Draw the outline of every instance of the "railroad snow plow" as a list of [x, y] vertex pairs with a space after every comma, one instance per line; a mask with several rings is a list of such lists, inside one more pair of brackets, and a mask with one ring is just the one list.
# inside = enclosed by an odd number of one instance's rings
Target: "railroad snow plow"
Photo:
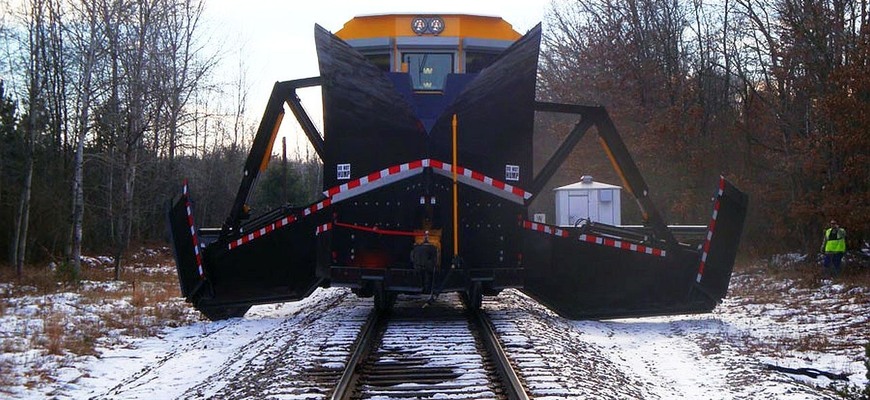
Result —
[[[517, 288], [563, 316], [576, 319], [709, 312], [726, 294], [746, 212], [747, 197], [722, 177], [711, 189], [713, 195], [709, 224], [697, 230], [703, 240], [681, 241], [679, 227], [668, 227], [652, 203], [649, 190], [604, 108], [535, 101], [535, 89], [541, 25], [521, 36], [500, 18], [465, 15], [379, 15], [354, 18], [335, 35], [316, 25], [315, 38], [321, 74], [317, 77], [276, 83], [248, 157], [235, 201], [222, 228], [200, 228], [195, 225], [193, 201], [187, 185], [168, 213], [182, 294], [211, 320], [243, 315], [251, 305], [303, 299], [318, 287], [349, 287], [360, 297], [374, 297], [375, 308], [388, 308], [398, 293], [434, 296], [446, 292], [461, 292], [471, 307], [479, 307], [483, 295], [494, 296], [506, 288]], [[529, 207], [583, 135], [593, 127], [628, 192], [633, 195], [646, 218], [642, 227], [624, 227], [599, 223], [562, 227], [530, 222]], [[284, 207], [250, 217], [248, 199], [258, 175], [265, 167], [286, 106], [291, 110], [323, 163], [323, 199], [303, 207]], [[579, 122], [546, 164], [533, 174], [533, 125], [536, 112], [575, 114]], [[297, 88], [321, 86], [324, 112], [323, 135], [313, 124], [296, 95]]]

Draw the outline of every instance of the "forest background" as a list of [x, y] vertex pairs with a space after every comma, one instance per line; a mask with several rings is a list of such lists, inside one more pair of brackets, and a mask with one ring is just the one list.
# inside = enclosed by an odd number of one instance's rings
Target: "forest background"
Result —
[[[668, 223], [707, 222], [710, 211], [710, 196], [720, 173], [750, 195], [750, 209], [742, 244], [744, 254], [755, 256], [791, 251], [817, 253], [826, 221], [836, 218], [848, 231], [850, 249], [870, 240], [870, 30], [867, 1], [767, 0], [592, 0], [553, 2], [546, 13], [538, 83], [538, 100], [605, 105], [651, 188], [653, 198]], [[200, 0], [25, 0], [19, 8], [0, 2], [0, 52], [0, 258], [21, 272], [25, 265], [51, 260], [77, 274], [81, 252], [113, 253], [118, 277], [130, 246], [166, 240], [165, 203], [179, 192], [184, 178], [195, 191], [197, 225], [219, 227], [230, 208], [260, 113], [246, 110], [247, 87], [243, 70], [231, 83], [214, 76], [219, 63], [239, 63], [208, 52], [202, 18], [207, 2]], [[320, 165], [310, 150], [303, 147], [286, 156], [274, 156], [254, 195], [255, 213], [289, 202], [301, 206], [318, 198]], [[565, 168], [619, 182], [598, 148], [580, 145]], [[536, 134], [559, 142], [576, 122], [544, 117], [537, 120]], [[538, 160], [553, 149], [536, 148]]]

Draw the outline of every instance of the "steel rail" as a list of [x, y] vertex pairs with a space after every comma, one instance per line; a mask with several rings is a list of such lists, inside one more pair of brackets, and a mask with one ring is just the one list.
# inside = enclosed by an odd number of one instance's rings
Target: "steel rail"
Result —
[[382, 319], [379, 311], [373, 310], [369, 316], [363, 327], [355, 348], [348, 361], [345, 369], [331, 397], [332, 400], [342, 400], [351, 399], [359, 374], [357, 373], [358, 367], [363, 360], [365, 360], [371, 350], [372, 341], [375, 340], [377, 328]]
[[508, 398], [512, 400], [528, 400], [529, 398], [516, 372], [512, 366], [504, 350], [498, 341], [497, 336], [487, 315], [482, 311], [473, 312], [475, 324], [478, 325], [485, 346], [495, 362], [497, 370], [503, 381]]
[[[466, 315], [470, 322], [469, 327], [477, 339], [483, 346], [487, 354], [483, 358], [489, 358], [498, 377], [495, 383], [502, 388], [502, 395], [511, 400], [525, 400], [529, 399], [520, 379], [499, 342], [491, 322], [486, 314], [480, 311], [474, 312], [469, 310]], [[353, 350], [330, 398], [334, 400], [343, 400], [355, 398], [360, 394], [356, 391], [358, 386], [365, 377], [367, 368], [363, 366], [374, 349], [374, 342], [381, 340], [380, 330], [388, 317], [376, 311], [372, 311], [362, 328]], [[404, 371], [405, 375], [385, 375], [391, 379], [414, 377], [418, 379], [422, 376], [432, 378], [434, 372], [411, 368], [412, 375], [407, 375], [410, 371]]]

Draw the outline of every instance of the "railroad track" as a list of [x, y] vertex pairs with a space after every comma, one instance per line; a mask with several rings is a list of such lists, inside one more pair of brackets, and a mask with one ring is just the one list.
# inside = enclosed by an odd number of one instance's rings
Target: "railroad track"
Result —
[[451, 398], [528, 399], [520, 381], [500, 346], [485, 313], [468, 311], [462, 307], [457, 295], [447, 295], [431, 305], [424, 308], [420, 300], [401, 301], [387, 314], [372, 313], [362, 330], [353, 352], [331, 398], [336, 399], [398, 398], [424, 398], [447, 397]]

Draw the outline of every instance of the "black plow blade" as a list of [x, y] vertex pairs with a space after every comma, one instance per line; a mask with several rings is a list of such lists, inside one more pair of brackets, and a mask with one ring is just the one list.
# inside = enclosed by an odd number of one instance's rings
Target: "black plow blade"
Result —
[[321, 216], [310, 210], [321, 208], [316, 205], [305, 208], [287, 210], [256, 222], [242, 228], [241, 233], [227, 237], [220, 237], [219, 232], [214, 230], [199, 230], [194, 226], [191, 201], [186, 193], [170, 208], [168, 215], [182, 295], [208, 318], [214, 320], [229, 318], [243, 315], [252, 305], [304, 299], [321, 284], [322, 280], [316, 273], [316, 229]]
[[604, 234], [586, 233], [579, 228], [561, 229], [558, 235], [530, 229], [523, 230], [526, 279], [523, 291], [562, 316], [573, 319], [599, 319], [674, 314], [710, 312], [726, 294], [746, 213], [747, 196], [722, 178], [713, 205], [714, 210], [702, 246], [681, 244], [668, 248], [665, 242], [646, 243]]

